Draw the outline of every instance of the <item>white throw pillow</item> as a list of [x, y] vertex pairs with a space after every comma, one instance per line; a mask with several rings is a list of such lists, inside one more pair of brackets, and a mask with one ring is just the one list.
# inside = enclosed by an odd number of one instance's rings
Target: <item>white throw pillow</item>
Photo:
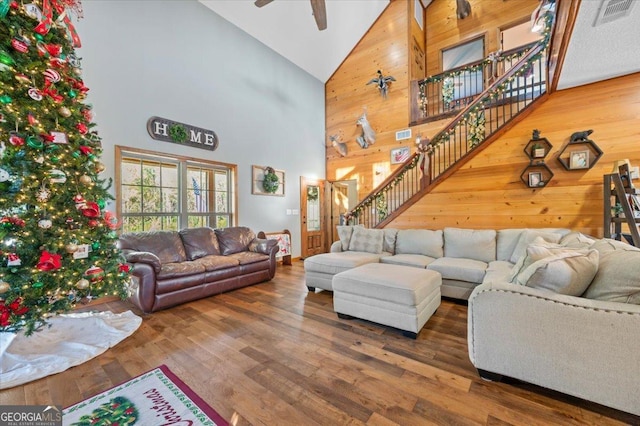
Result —
[[509, 282], [515, 283], [517, 276], [529, 266], [535, 262], [544, 258], [552, 256], [562, 251], [566, 251], [567, 249], [558, 244], [546, 242], [542, 237], [538, 236], [534, 240], [527, 248], [524, 256], [521, 257], [512, 269], [509, 279]]
[[525, 255], [526, 249], [535, 239], [537, 236], [542, 237], [545, 241], [553, 243], [557, 243], [561, 240], [561, 235], [556, 233], [541, 231], [533, 229], [528, 229], [523, 231], [519, 239], [515, 249], [510, 258], [510, 262], [516, 264], [521, 257]]
[[590, 247], [599, 251], [600, 255], [599, 269], [595, 277], [583, 296], [585, 298], [640, 305], [640, 249], [625, 243], [609, 239], [601, 239]]
[[357, 251], [378, 254], [382, 253], [384, 237], [384, 232], [380, 229], [368, 229], [361, 227], [355, 227], [354, 226], [349, 245], [349, 251]]
[[516, 283], [530, 287], [549, 290], [556, 293], [574, 296], [579, 296], [584, 293], [598, 271], [599, 254], [597, 250], [568, 250], [539, 260], [530, 265], [516, 277]]
[[354, 227], [363, 227], [360, 225], [353, 226], [351, 225], [336, 226], [338, 235], [342, 245], [342, 251], [346, 251], [349, 250], [350, 241]]
[[571, 248], [587, 248], [597, 241], [579, 232], [570, 232], [562, 237], [559, 243], [563, 246]]
[[383, 249], [384, 252], [388, 252], [394, 254], [395, 252], [396, 239], [398, 230], [393, 228], [384, 228], [383, 230], [384, 234]]

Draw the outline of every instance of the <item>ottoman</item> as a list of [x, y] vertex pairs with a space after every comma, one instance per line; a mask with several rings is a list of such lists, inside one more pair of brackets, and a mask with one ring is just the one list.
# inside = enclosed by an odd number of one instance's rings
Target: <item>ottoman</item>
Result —
[[334, 310], [341, 319], [358, 318], [400, 329], [404, 335], [415, 339], [423, 326], [440, 305], [441, 297], [441, 276], [438, 272], [419, 268], [391, 264], [374, 263], [363, 265], [334, 275], [332, 282]]

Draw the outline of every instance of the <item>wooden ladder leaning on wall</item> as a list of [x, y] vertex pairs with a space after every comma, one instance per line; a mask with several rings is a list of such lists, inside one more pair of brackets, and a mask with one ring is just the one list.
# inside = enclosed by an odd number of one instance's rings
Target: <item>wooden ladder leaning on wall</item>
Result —
[[[604, 237], [621, 240], [623, 236], [628, 242], [637, 247], [640, 247], [640, 216], [637, 216], [640, 206], [630, 203], [632, 199], [640, 200], [640, 189], [633, 188], [629, 175], [625, 176], [625, 184], [619, 173], [604, 175]], [[612, 211], [615, 204], [612, 204], [612, 198], [621, 206], [624, 217], [613, 216]], [[628, 238], [622, 231], [622, 224], [627, 223], [630, 234]], [[612, 234], [612, 223], [614, 228]]]

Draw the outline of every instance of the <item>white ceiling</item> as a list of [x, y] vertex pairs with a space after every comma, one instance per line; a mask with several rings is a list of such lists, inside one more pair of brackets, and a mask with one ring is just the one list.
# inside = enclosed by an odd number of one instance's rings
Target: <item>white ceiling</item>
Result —
[[256, 7], [253, 0], [198, 0], [203, 4], [225, 19], [246, 32], [323, 82], [327, 81], [379, 16], [389, 3], [389, 0], [326, 0], [327, 30], [318, 31], [312, 12], [311, 3], [307, 0], [275, 0], [271, 3], [260, 8]]
[[[317, 29], [309, 0], [276, 0], [261, 8], [256, 7], [251, 0], [198, 0], [206, 6], [323, 82], [327, 81], [387, 6], [390, 0], [326, 0], [326, 8], [328, 28], [322, 32]], [[593, 27], [601, 4], [614, 0], [582, 0], [557, 88], [564, 89], [607, 79], [640, 71], [640, 6], [633, 7], [630, 15], [612, 22]]]

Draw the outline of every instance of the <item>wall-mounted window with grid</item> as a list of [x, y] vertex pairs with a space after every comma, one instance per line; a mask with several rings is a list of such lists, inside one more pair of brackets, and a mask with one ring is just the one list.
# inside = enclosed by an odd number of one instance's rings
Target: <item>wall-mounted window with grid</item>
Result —
[[236, 166], [227, 164], [135, 150], [116, 146], [116, 157], [119, 167], [116, 182], [118, 190], [117, 199], [117, 209], [122, 220], [122, 232], [135, 232], [157, 230], [177, 230], [190, 227], [208, 226], [214, 228], [221, 228], [233, 226], [235, 219], [234, 187]]

